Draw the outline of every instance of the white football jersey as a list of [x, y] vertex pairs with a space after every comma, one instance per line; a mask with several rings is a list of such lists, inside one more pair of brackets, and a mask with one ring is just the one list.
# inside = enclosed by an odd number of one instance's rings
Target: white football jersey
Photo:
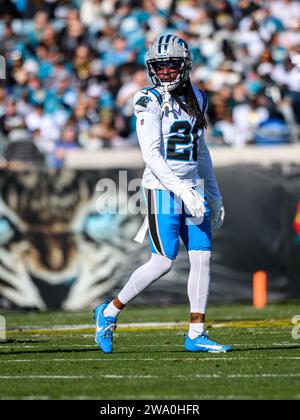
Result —
[[[142, 185], [149, 189], [168, 189], [176, 194], [181, 188], [182, 183], [192, 186], [201, 184], [201, 180], [204, 179], [205, 191], [209, 198], [214, 200], [221, 198], [211, 161], [210, 155], [204, 140], [204, 130], [199, 129], [196, 118], [187, 114], [184, 110], [169, 93], [165, 93], [161, 87], [142, 89], [134, 95], [134, 109], [137, 120], [137, 134], [146, 168], [143, 176]], [[207, 104], [206, 96], [198, 88], [193, 88], [201, 110], [205, 112]]]

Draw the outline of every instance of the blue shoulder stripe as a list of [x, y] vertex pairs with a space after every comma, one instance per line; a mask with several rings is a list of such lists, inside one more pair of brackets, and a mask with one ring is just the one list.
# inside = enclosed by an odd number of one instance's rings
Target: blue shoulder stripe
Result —
[[156, 97], [160, 105], [162, 105], [163, 101], [161, 94], [154, 88], [149, 87], [151, 88], [145, 87], [147, 88], [141, 89], [144, 90], [148, 91], [152, 93], [156, 96]]

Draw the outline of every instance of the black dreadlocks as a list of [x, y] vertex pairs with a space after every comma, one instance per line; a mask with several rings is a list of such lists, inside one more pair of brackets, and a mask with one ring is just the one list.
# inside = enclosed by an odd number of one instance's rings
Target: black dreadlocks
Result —
[[[175, 101], [179, 104], [179, 106], [183, 108], [183, 110], [191, 116], [195, 116], [198, 124], [201, 129], [207, 128], [207, 122], [206, 118], [204, 114], [200, 108], [199, 103], [195, 95], [193, 88], [191, 84], [190, 79], [185, 82], [172, 91], [170, 92]], [[185, 99], [184, 103], [181, 98], [183, 95]]]

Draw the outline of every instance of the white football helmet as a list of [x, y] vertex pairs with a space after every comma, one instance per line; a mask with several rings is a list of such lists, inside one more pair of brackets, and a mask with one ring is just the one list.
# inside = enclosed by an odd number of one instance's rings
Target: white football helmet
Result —
[[[163, 35], [157, 38], [153, 45], [149, 47], [146, 58], [147, 68], [148, 66], [148, 72], [152, 82], [156, 86], [162, 86], [166, 91], [171, 91], [185, 81], [188, 80], [192, 65], [191, 56], [187, 43], [182, 39], [175, 35], [169, 34], [167, 35]], [[165, 81], [160, 80], [157, 74], [157, 65], [163, 62], [172, 62], [173, 65], [177, 65], [178, 74], [175, 80]]]

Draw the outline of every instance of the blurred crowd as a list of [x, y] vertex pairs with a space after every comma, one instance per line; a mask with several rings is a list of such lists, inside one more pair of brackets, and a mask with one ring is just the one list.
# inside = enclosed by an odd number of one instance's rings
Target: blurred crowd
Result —
[[67, 152], [75, 148], [98, 150], [104, 147], [119, 148], [137, 145], [132, 99], [137, 90], [150, 84], [145, 67], [145, 55], [148, 45], [163, 33], [175, 33], [188, 42], [193, 56], [192, 82], [207, 92], [209, 98], [207, 139], [210, 144], [241, 147], [247, 144], [279, 144], [299, 141], [300, 107], [300, 1], [296, 0], [176, 0], [2, 0], [0, 4], [0, 53], [6, 59], [6, 79], [0, 81], [0, 150], [8, 160], [34, 159], [55, 168], [61, 167]]

